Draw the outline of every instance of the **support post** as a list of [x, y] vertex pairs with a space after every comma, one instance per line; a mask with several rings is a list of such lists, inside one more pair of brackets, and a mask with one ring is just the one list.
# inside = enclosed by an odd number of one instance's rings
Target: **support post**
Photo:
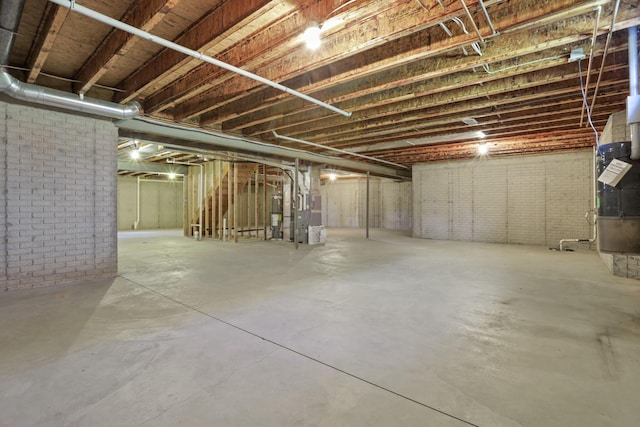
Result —
[[369, 217], [370, 211], [369, 213], [370, 197], [370, 172], [367, 172], [366, 187], [366, 239], [369, 239]]
[[218, 236], [219, 240], [223, 240], [223, 231], [222, 202], [222, 182], [223, 184], [222, 175], [223, 165], [221, 160], [217, 160], [218, 166]]
[[268, 222], [267, 199], [267, 165], [263, 165], [263, 224], [264, 228], [263, 235], [263, 240], [267, 241], [267, 226]]
[[232, 217], [231, 211], [232, 201], [232, 177], [234, 165], [231, 161], [229, 164], [227, 176], [228, 180], [227, 184], [227, 201], [228, 205], [227, 210], [227, 225], [226, 229], [227, 237], [227, 241], [231, 241]]
[[233, 170], [233, 216], [234, 242], [238, 244], [238, 223], [237, 219], [238, 215], [238, 169], [237, 165], [234, 165]]
[[293, 236], [295, 244], [295, 249], [298, 249], [298, 202], [299, 168], [299, 160], [297, 157], [295, 160], [295, 170], [293, 188], [294, 186], [291, 196], [291, 202], [293, 213], [293, 225], [294, 231]]

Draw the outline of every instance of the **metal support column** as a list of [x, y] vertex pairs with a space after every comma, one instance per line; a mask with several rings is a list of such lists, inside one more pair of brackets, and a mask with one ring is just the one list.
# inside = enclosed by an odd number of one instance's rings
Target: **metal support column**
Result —
[[299, 169], [299, 160], [297, 157], [295, 160], [294, 186], [291, 196], [291, 201], [293, 213], [293, 220], [294, 236], [295, 248], [298, 249], [298, 201]]
[[369, 239], [369, 213], [370, 185], [370, 172], [367, 172], [366, 187], [366, 239]]

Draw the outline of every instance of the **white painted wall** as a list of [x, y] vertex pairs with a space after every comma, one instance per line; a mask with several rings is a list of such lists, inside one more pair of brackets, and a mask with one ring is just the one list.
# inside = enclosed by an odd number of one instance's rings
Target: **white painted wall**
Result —
[[[140, 185], [141, 207], [139, 229], [169, 229], [182, 228], [183, 218], [183, 186], [182, 181], [159, 181], [141, 180]], [[131, 230], [136, 219], [137, 187], [137, 179], [133, 177], [118, 177], [118, 230]]]
[[[325, 183], [321, 188], [322, 206], [322, 223], [328, 227], [344, 227], [361, 228], [366, 226], [366, 179], [348, 179]], [[411, 183], [406, 182], [400, 183], [385, 179], [377, 178], [370, 178], [370, 227], [398, 230], [411, 230]]]
[[584, 218], [585, 212], [592, 208], [593, 153], [589, 150], [576, 152], [527, 156], [509, 158], [429, 163], [413, 165], [413, 236], [422, 238], [535, 245], [556, 246], [561, 238], [590, 238], [591, 228]]

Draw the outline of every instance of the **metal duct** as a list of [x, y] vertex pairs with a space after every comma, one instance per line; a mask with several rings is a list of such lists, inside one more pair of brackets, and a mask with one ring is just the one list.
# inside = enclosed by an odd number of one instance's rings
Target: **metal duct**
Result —
[[90, 98], [85, 98], [62, 91], [43, 87], [22, 82], [10, 75], [4, 66], [8, 65], [10, 54], [19, 24], [20, 18], [24, 4], [24, 0], [2, 0], [0, 4], [0, 92], [4, 93], [15, 99], [84, 113], [119, 119], [130, 119], [140, 114], [141, 106], [136, 102], [132, 102], [126, 105]]
[[640, 98], [638, 86], [639, 84], [638, 61], [638, 48], [637, 27], [633, 26], [628, 29], [628, 45], [629, 69], [630, 95], [627, 100], [627, 122], [630, 127], [631, 141], [631, 154], [630, 158], [633, 160], [640, 160]]

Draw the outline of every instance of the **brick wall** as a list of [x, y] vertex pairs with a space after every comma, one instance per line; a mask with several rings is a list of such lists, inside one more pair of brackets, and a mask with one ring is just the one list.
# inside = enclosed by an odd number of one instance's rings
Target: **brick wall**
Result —
[[[351, 179], [326, 182], [322, 187], [322, 217], [323, 225], [330, 227], [346, 227], [361, 228], [366, 226], [366, 179]], [[385, 179], [377, 178], [370, 178], [370, 200], [369, 225], [373, 228], [382, 228], [396, 230], [411, 230], [411, 183], [406, 182], [400, 183]]]
[[93, 119], [30, 107], [0, 102], [0, 192], [4, 195], [0, 209], [0, 283], [3, 290], [51, 285], [111, 277], [117, 273], [116, 212], [116, 156], [117, 130], [110, 121]]
[[585, 212], [592, 207], [593, 154], [589, 151], [495, 159], [476, 159], [469, 161], [440, 162], [413, 165], [413, 237], [437, 239], [502, 243], [541, 245], [557, 247], [561, 238], [589, 238], [591, 230], [584, 218]]

